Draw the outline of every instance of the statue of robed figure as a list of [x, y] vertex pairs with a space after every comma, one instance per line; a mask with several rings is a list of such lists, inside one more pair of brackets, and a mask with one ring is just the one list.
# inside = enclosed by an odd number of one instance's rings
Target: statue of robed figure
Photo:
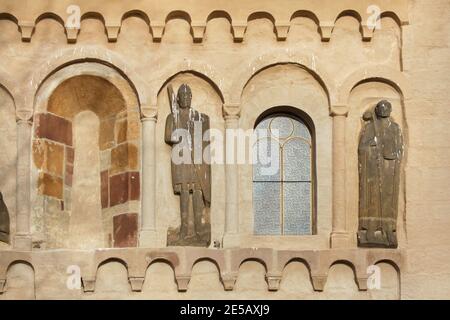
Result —
[[384, 100], [378, 103], [376, 107], [364, 113], [363, 118], [365, 122], [361, 132], [358, 150], [359, 162], [359, 213], [358, 246], [364, 247], [397, 248], [397, 223], [400, 176], [400, 169], [403, 153], [403, 139], [399, 125], [390, 117], [392, 109], [391, 105], [388, 101]]
[[0, 191], [0, 242], [8, 243], [9, 245], [10, 241], [10, 222], [9, 213], [6, 205], [3, 199], [3, 195]]
[[[209, 215], [205, 209], [211, 205], [211, 176], [210, 157], [208, 153], [210, 121], [208, 116], [195, 110], [191, 107], [192, 93], [188, 85], [182, 84], [175, 96], [171, 85], [168, 86], [168, 93], [171, 106], [171, 112], [166, 119], [165, 134], [165, 142], [172, 146], [171, 167], [173, 191], [180, 196], [180, 213], [181, 223], [178, 229], [168, 229], [167, 244], [171, 246], [201, 246], [208, 247], [211, 239], [211, 231]], [[192, 211], [189, 205], [192, 201]]]

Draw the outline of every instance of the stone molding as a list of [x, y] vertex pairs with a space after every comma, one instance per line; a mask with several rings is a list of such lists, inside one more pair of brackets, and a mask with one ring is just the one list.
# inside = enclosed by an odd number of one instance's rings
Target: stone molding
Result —
[[122, 248], [100, 249], [95, 251], [69, 250], [24, 252], [25, 251], [3, 251], [0, 257], [0, 293], [7, 291], [7, 271], [10, 265], [16, 262], [24, 262], [30, 264], [36, 273], [48, 259], [58, 260], [70, 256], [72, 264], [80, 265], [82, 282], [84, 292], [94, 292], [98, 268], [103, 264], [112, 261], [119, 261], [126, 267], [129, 281], [132, 291], [141, 291], [145, 278], [147, 268], [154, 262], [166, 262], [173, 269], [179, 292], [188, 291], [193, 267], [197, 262], [206, 260], [212, 262], [218, 267], [220, 278], [225, 290], [233, 290], [239, 273], [239, 268], [242, 263], [249, 260], [257, 261], [265, 266], [266, 272], [267, 290], [272, 291], [277, 291], [283, 276], [283, 270], [291, 261], [299, 261], [305, 263], [310, 273], [312, 285], [315, 291], [323, 291], [326, 283], [330, 267], [337, 263], [343, 263], [351, 267], [354, 272], [356, 283], [360, 291], [367, 291], [367, 267], [380, 262], [386, 262], [390, 264], [400, 273], [405, 259], [403, 250], [362, 249], [304, 250], [300, 251], [288, 250], [277, 250], [266, 248], [215, 249], [187, 247], [160, 249], [136, 248]]
[[117, 41], [123, 20], [131, 14], [141, 17], [147, 24], [155, 42], [159, 42], [163, 36], [166, 23], [174, 16], [179, 16], [187, 20], [190, 24], [194, 42], [201, 42], [204, 36], [207, 23], [213, 16], [222, 16], [230, 20], [234, 39], [237, 43], [243, 40], [247, 27], [248, 21], [254, 17], [260, 15], [267, 17], [273, 22], [276, 35], [278, 40], [285, 40], [289, 31], [291, 19], [299, 15], [308, 16], [316, 22], [323, 41], [330, 41], [336, 20], [343, 14], [349, 13], [359, 20], [361, 27], [361, 39], [365, 41], [371, 41], [374, 30], [368, 22], [373, 13], [370, 9], [374, 6], [379, 7], [381, 16], [392, 16], [400, 26], [408, 23], [408, 0], [347, 0], [343, 1], [327, 0], [277, 0], [277, 6], [273, 6], [273, 0], [246, 1], [238, 0], [217, 1], [203, 0], [196, 0], [192, 3], [179, 0], [169, 0], [162, 3], [156, 0], [139, 1], [103, 0], [94, 1], [86, 0], [64, 0], [34, 1], [33, 5], [25, 6], [14, 0], [0, 0], [0, 15], [5, 15], [18, 24], [24, 42], [31, 41], [36, 25], [41, 19], [49, 17], [55, 19], [65, 27], [68, 43], [75, 43], [79, 32], [79, 28], [65, 24], [71, 13], [69, 7], [75, 5], [79, 6], [81, 19], [93, 13], [104, 23], [106, 35], [111, 43]]

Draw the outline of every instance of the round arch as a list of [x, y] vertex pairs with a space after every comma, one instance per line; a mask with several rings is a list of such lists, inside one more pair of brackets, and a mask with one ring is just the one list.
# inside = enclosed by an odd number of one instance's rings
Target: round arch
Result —
[[[146, 91], [147, 84], [136, 71], [130, 68], [123, 58], [117, 54], [103, 48], [98, 50], [97, 46], [86, 46], [82, 50], [75, 48], [67, 49], [57, 53], [48, 59], [50, 63], [43, 66], [34, 73], [30, 82], [30, 91], [26, 95], [27, 102], [34, 102], [43, 84], [50, 77], [57, 72], [71, 65], [88, 62], [98, 63], [106, 66], [116, 71], [127, 81], [137, 97], [140, 106], [148, 103]], [[31, 103], [27, 103], [26, 106], [31, 106]], [[28, 110], [32, 112], [35, 110]]]
[[363, 68], [356, 71], [347, 77], [339, 87], [337, 99], [337, 104], [348, 105], [349, 100], [352, 90], [361, 84], [372, 81], [380, 82], [388, 84], [398, 91], [404, 101], [410, 97], [410, 90], [408, 82], [403, 73], [391, 68], [382, 68], [375, 66], [368, 68]]
[[330, 76], [323, 70], [319, 67], [315, 55], [308, 56], [298, 52], [290, 52], [288, 53], [284, 50], [278, 50], [261, 56], [255, 59], [247, 65], [245, 69], [234, 79], [230, 92], [231, 92], [231, 101], [237, 103], [241, 101], [241, 98], [248, 83], [259, 73], [271, 67], [278, 65], [288, 64], [297, 66], [304, 69], [314, 77], [322, 87], [326, 93], [329, 104], [333, 100], [334, 92], [334, 82]]
[[183, 61], [183, 62], [176, 64], [165, 69], [157, 76], [155, 78], [156, 80], [152, 83], [150, 88], [152, 105], [156, 105], [157, 98], [164, 86], [179, 74], [190, 73], [206, 81], [212, 86], [219, 96], [223, 104], [228, 101], [226, 94], [224, 96], [225, 89], [223, 85], [224, 83], [223, 79], [219, 75], [220, 73], [210, 66], [205, 64], [194, 61]]

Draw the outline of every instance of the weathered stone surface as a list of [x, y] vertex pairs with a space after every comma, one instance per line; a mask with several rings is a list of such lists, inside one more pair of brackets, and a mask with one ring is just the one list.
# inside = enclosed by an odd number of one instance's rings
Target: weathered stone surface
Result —
[[43, 172], [39, 173], [38, 186], [39, 194], [54, 197], [60, 199], [64, 198], [63, 197], [63, 179]]
[[126, 172], [121, 174], [115, 175], [110, 177], [109, 185], [110, 193], [110, 206], [114, 206], [119, 204], [124, 203], [130, 200], [138, 200], [140, 197], [140, 181], [138, 172]]
[[102, 171], [101, 174], [101, 198], [102, 208], [107, 208], [109, 205], [109, 172], [107, 171]]
[[[48, 111], [70, 120], [81, 111], [86, 110], [92, 110], [102, 119], [112, 115], [122, 110], [125, 106], [122, 95], [115, 86], [105, 79], [90, 75], [81, 75], [83, 76], [73, 77], [68, 79], [59, 85], [54, 92], [48, 103]], [[76, 87], [76, 92], [72, 89]]]
[[[63, 1], [33, 1], [33, 6], [24, 6], [21, 1], [0, 0], [0, 7], [6, 8], [0, 18], [0, 147], [0, 188], [11, 215], [11, 234], [19, 244], [26, 238], [16, 237], [16, 230], [27, 233], [27, 213], [32, 211], [31, 230], [35, 246], [27, 258], [7, 244], [0, 244], [0, 285], [6, 290], [0, 298], [121, 298], [230, 299], [280, 298], [291, 299], [405, 299], [448, 298], [450, 294], [449, 214], [450, 148], [448, 102], [450, 98], [448, 0], [381, 1], [287, 0], [249, 1], [243, 8], [241, 0], [222, 1], [222, 12], [208, 15], [217, 8], [217, 2], [194, 0], [189, 2], [145, 0], [138, 3], [144, 14], [135, 16], [136, 2], [75, 0], [71, 3], [100, 13], [104, 19], [82, 19], [80, 30], [64, 32], [58, 20], [66, 21], [67, 8]], [[98, 111], [100, 121], [116, 116], [116, 122], [127, 118], [127, 141], [121, 129], [119, 144], [130, 142], [152, 154], [142, 177], [155, 200], [146, 212], [152, 212], [151, 234], [156, 247], [166, 247], [166, 230], [179, 225], [178, 198], [171, 193], [170, 168], [170, 149], [163, 141], [164, 121], [169, 112], [165, 86], [169, 83], [178, 86], [186, 82], [194, 89], [193, 105], [211, 117], [211, 127], [223, 132], [226, 125], [252, 130], [259, 116], [277, 106], [291, 106], [308, 114], [314, 122], [317, 189], [317, 234], [305, 237], [257, 237], [253, 236], [252, 165], [241, 165], [232, 173], [222, 165], [212, 164], [211, 241], [231, 247], [294, 249], [302, 251], [302, 256], [285, 268], [278, 291], [268, 292], [266, 264], [277, 260], [266, 253], [229, 272], [223, 264], [202, 260], [191, 267], [183, 266], [187, 255], [199, 259], [213, 256], [210, 251], [198, 256], [195, 250], [168, 252], [163, 249], [147, 252], [162, 260], [135, 259], [151, 263], [141, 292], [132, 292], [144, 275], [146, 266], [128, 268], [116, 260], [105, 263], [99, 273], [98, 292], [95, 280], [96, 266], [85, 267], [94, 260], [91, 251], [46, 250], [67, 247], [61, 240], [67, 233], [70, 203], [64, 190], [64, 211], [61, 211], [61, 199], [39, 195], [39, 173], [29, 155], [36, 135], [39, 115], [50, 112], [70, 120], [82, 110]], [[398, 267], [381, 262], [382, 290], [364, 290], [364, 269], [354, 273], [348, 263], [335, 263], [335, 259], [355, 261], [349, 252], [357, 247], [358, 213], [358, 170], [357, 147], [363, 112], [383, 98], [393, 102], [393, 118], [404, 132], [406, 152], [401, 172], [397, 223], [398, 243], [407, 262]], [[340, 227], [353, 236], [346, 243], [350, 251], [332, 250], [335, 254], [331, 260], [323, 252], [329, 250], [334, 208], [344, 214], [339, 216]], [[105, 243], [112, 232], [112, 216], [126, 212], [140, 212], [140, 201], [130, 201], [101, 210]], [[66, 268], [70, 263], [82, 266], [84, 290], [68, 290]], [[6, 277], [4, 257], [12, 253], [17, 260], [32, 262], [36, 271], [33, 287], [31, 267], [12, 267]], [[372, 31], [368, 28], [369, 4], [388, 12], [379, 19], [380, 27]], [[103, 142], [106, 153], [116, 146], [117, 125], [109, 122]], [[345, 175], [345, 196], [336, 198], [333, 180], [337, 171]], [[337, 105], [346, 109], [345, 130], [330, 115]], [[115, 251], [109, 256], [132, 264], [137, 248], [128, 253]], [[187, 292], [178, 292], [173, 268], [181, 281], [192, 270]], [[345, 158], [341, 167], [332, 161], [337, 137]], [[51, 132], [45, 132], [43, 140], [66, 144], [67, 136], [64, 129], [54, 141]], [[140, 116], [151, 116], [146, 137], [140, 137]], [[369, 258], [372, 264], [385, 257], [374, 253], [357, 259]], [[237, 256], [245, 258], [255, 258], [255, 252], [244, 250]], [[101, 158], [100, 171], [110, 170], [106, 156]], [[230, 289], [236, 280], [234, 291], [219, 290], [221, 280]], [[189, 17], [166, 13], [185, 10]], [[34, 119], [32, 135], [28, 131], [30, 117]], [[224, 238], [230, 222], [236, 228]], [[54, 12], [57, 19], [46, 19], [48, 12]], [[78, 43], [67, 46], [68, 38]], [[276, 288], [277, 279], [272, 279], [272, 287]], [[302, 266], [302, 257], [307, 261], [307, 267]], [[100, 181], [100, 173], [91, 178]], [[152, 18], [149, 25], [145, 14]]]
[[59, 176], [63, 176], [64, 160], [64, 147], [63, 145], [46, 140], [41, 139], [33, 140], [33, 157], [34, 163], [37, 168], [42, 170], [50, 174]]
[[72, 127], [71, 122], [64, 118], [48, 113], [43, 114], [39, 114], [35, 116], [35, 133], [36, 137], [40, 138], [44, 138], [71, 146], [72, 144]]
[[105, 150], [111, 148], [115, 145], [114, 136], [114, 131], [115, 121], [114, 117], [109, 117], [107, 118], [102, 120], [100, 124], [100, 135], [99, 140], [100, 146], [100, 150]]
[[71, 164], [67, 163], [66, 166], [65, 175], [65, 179], [64, 181], [66, 186], [72, 186], [73, 178], [73, 170], [74, 172], [73, 164]]
[[126, 213], [124, 214], [117, 215], [113, 217], [114, 239], [114, 247], [137, 247], [138, 231], [138, 215], [135, 213]]
[[128, 143], [124, 143], [119, 145], [111, 150], [111, 175], [115, 175], [115, 174], [127, 171], [135, 171], [138, 167], [138, 152], [137, 148], [134, 144]]

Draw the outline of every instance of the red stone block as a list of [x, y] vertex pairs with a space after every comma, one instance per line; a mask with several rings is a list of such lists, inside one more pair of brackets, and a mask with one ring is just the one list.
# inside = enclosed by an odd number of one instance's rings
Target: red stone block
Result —
[[101, 172], [101, 198], [102, 208], [107, 208], [109, 205], [109, 185], [108, 170], [106, 170]]
[[73, 178], [73, 165], [71, 164], [67, 164], [66, 162], [65, 179], [65, 185], [70, 186], [72, 186]]
[[139, 172], [126, 172], [117, 175], [111, 176], [109, 180], [110, 186], [109, 184], [110, 206], [114, 206], [120, 204], [125, 203], [130, 200], [140, 200], [140, 183]]
[[63, 118], [54, 115], [49, 113], [36, 115], [36, 127], [35, 132], [36, 136], [40, 138], [44, 138], [71, 146], [72, 144], [72, 126], [71, 122]]
[[114, 247], [137, 247], [138, 227], [138, 215], [135, 213], [125, 213], [113, 217], [113, 227]]
[[74, 163], [74, 148], [70, 147], [66, 147], [66, 162], [72, 164]]
[[131, 172], [129, 173], [130, 179], [130, 196], [129, 200], [139, 200], [140, 198], [140, 177], [139, 172]]
[[121, 174], [115, 175], [110, 178], [110, 206], [113, 206], [124, 203], [128, 201], [129, 197], [128, 173], [123, 173]]

